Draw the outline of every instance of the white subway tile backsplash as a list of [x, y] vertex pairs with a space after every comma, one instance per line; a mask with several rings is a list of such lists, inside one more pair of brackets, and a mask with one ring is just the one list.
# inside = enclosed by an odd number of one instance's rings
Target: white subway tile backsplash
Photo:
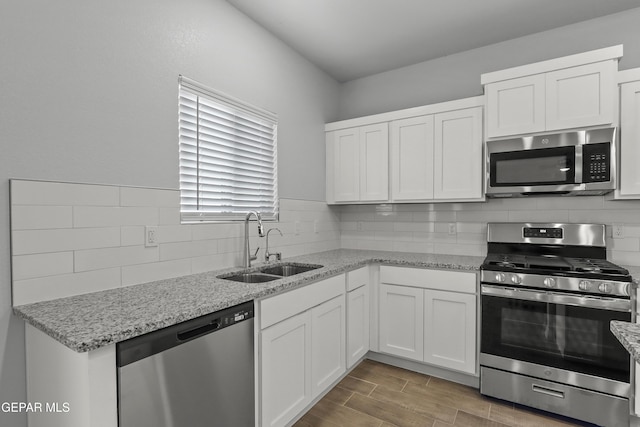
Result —
[[11, 209], [11, 230], [18, 230], [55, 229], [64, 228], [71, 228], [73, 220], [72, 206], [15, 205]]
[[11, 205], [46, 205], [69, 206], [79, 205], [94, 206], [118, 206], [120, 201], [119, 187], [115, 186], [86, 184], [65, 183], [42, 181], [11, 180]]
[[114, 268], [77, 273], [59, 275], [23, 280], [14, 280], [13, 285], [13, 304], [18, 305], [27, 304], [59, 298], [116, 288], [121, 286], [121, 281], [120, 268]]
[[86, 249], [112, 247], [120, 246], [120, 229], [117, 227], [106, 227], [104, 228], [62, 229], [38, 230], [15, 230], [12, 234], [12, 251], [13, 255], [20, 255]]
[[122, 284], [126, 286], [150, 282], [159, 280], [172, 278], [191, 274], [191, 259], [182, 259], [176, 260], [158, 262], [121, 267], [122, 271]]
[[104, 268], [140, 264], [155, 262], [159, 261], [159, 247], [129, 246], [122, 246], [120, 247], [75, 251], [74, 257], [75, 271], [78, 272], [95, 270]]
[[[12, 185], [12, 244], [14, 292], [14, 304], [21, 304], [125, 285], [130, 285], [241, 264], [244, 228], [242, 222], [201, 224], [180, 224], [179, 191], [144, 188], [13, 180]], [[293, 218], [287, 222], [265, 222], [265, 228], [278, 227], [285, 233], [284, 237], [271, 233], [271, 247], [289, 256], [340, 248], [340, 211], [321, 202], [283, 199], [281, 205], [283, 216]], [[145, 248], [145, 228], [148, 224], [158, 226], [158, 246]], [[264, 253], [265, 239], [257, 237], [257, 228], [252, 220], [250, 230], [252, 250], [260, 246], [260, 256]], [[105, 274], [101, 280], [94, 280], [94, 274]], [[298, 234], [294, 233], [295, 221], [299, 221]], [[394, 225], [373, 226], [386, 229]], [[84, 280], [93, 282], [83, 286]]]
[[178, 225], [174, 226], [158, 226], [158, 243], [182, 242], [192, 240], [192, 225]]
[[145, 241], [145, 226], [124, 226], [120, 228], [121, 242], [121, 246], [127, 246], [144, 245]]
[[134, 187], [120, 187], [120, 206], [135, 206], [158, 207], [171, 207], [175, 208], [180, 206], [180, 194], [179, 190], [161, 189], [154, 189]]
[[69, 273], [73, 273], [74, 269], [74, 261], [73, 252], [69, 251], [67, 252], [59, 252], [40, 254], [14, 256], [12, 260], [12, 276], [13, 280], [20, 280], [40, 277], [44, 277]]

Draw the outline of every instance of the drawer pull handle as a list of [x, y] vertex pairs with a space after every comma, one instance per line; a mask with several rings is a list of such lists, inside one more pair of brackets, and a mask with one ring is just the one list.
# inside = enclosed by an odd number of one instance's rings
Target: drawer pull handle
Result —
[[564, 399], [564, 392], [556, 390], [551, 389], [534, 384], [532, 386], [532, 390], [535, 392], [562, 399]]

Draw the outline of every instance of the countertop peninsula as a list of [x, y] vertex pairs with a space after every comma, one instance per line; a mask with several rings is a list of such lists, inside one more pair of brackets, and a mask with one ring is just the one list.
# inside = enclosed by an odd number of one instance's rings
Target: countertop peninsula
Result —
[[[219, 279], [218, 276], [238, 271], [242, 267], [235, 267], [152, 282], [109, 290], [14, 307], [13, 312], [28, 323], [77, 352], [87, 352], [248, 301], [268, 296], [342, 273], [371, 263], [435, 269], [478, 270], [485, 257], [381, 251], [339, 249], [283, 259], [282, 263], [292, 262], [323, 265], [319, 269], [264, 283], [242, 283]], [[251, 269], [258, 269], [265, 264], [257, 264]]]

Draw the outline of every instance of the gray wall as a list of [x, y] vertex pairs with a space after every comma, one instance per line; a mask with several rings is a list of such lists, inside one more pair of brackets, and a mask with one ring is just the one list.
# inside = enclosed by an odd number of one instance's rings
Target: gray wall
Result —
[[[336, 119], [339, 84], [222, 0], [122, 0], [104, 1], [66, 0], [62, 2], [25, 0], [3, 2], [0, 6], [0, 125], [0, 402], [25, 401], [24, 329], [22, 322], [11, 315], [8, 178], [21, 178], [173, 188], [178, 188], [177, 145], [177, 78], [181, 74], [279, 114], [279, 152], [280, 196], [293, 199], [324, 200], [324, 123]], [[26, 416], [0, 413], [0, 425], [26, 426]]]
[[464, 52], [344, 83], [340, 95], [340, 120], [473, 96], [482, 95], [483, 91], [479, 76], [484, 73], [582, 52], [620, 44], [624, 44], [624, 56], [620, 62], [620, 69], [640, 68], [640, 8], [592, 20]]

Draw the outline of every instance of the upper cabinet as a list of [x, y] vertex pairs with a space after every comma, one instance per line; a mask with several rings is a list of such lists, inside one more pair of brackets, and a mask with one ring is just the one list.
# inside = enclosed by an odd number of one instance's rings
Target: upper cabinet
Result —
[[326, 125], [327, 135], [327, 203], [433, 202], [448, 201], [484, 201], [483, 189], [482, 126], [483, 96], [460, 100], [334, 123]]
[[491, 138], [586, 127], [617, 124], [617, 94], [616, 79], [618, 59], [622, 56], [622, 45], [612, 47], [523, 66], [481, 75], [481, 81], [485, 88], [487, 117], [486, 122], [486, 137]]
[[371, 125], [338, 130], [327, 134], [327, 165], [331, 167], [332, 173], [327, 175], [327, 196], [331, 196], [332, 202], [383, 202], [388, 200], [388, 127], [385, 122]]
[[614, 196], [619, 199], [640, 199], [640, 169], [637, 164], [640, 157], [640, 68], [632, 70], [626, 70], [619, 73], [620, 89], [620, 131], [619, 176], [619, 188]]

